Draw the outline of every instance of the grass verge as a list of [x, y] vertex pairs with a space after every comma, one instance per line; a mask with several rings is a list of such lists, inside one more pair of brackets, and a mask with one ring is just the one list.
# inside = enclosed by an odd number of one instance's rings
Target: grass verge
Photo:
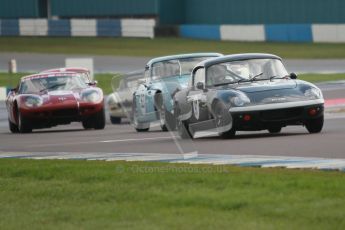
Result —
[[273, 53], [285, 58], [304, 58], [308, 59], [319, 58], [345, 58], [345, 43], [334, 44], [318, 43], [285, 43], [263, 42], [240, 42], [200, 40], [177, 38], [157, 38], [153, 39], [137, 38], [61, 38], [35, 37], [0, 37], [0, 52], [20, 52], [72, 54], [104, 55], [125, 56], [147, 56], [149, 57], [173, 54], [195, 52], [220, 52], [226, 54], [253, 52]]
[[297, 229], [301, 228], [308, 229], [343, 229], [345, 225], [345, 178], [343, 173], [337, 172], [271, 169], [242, 168], [229, 166], [198, 166], [135, 162], [130, 163], [118, 162], [47, 160], [0, 159], [0, 229], [20, 229], [29, 227], [35, 229], [186, 229]]
[[[302, 74], [298, 76], [299, 79], [304, 80], [315, 83], [329, 81], [345, 80], [345, 74]], [[96, 73], [95, 78], [98, 82], [98, 86], [103, 89], [103, 90], [105, 94], [109, 94], [113, 92], [113, 90], [111, 85], [112, 79], [115, 74], [97, 74]], [[7, 73], [0, 73], [0, 86], [3, 86], [14, 87], [18, 84], [20, 77], [29, 73], [23, 73], [11, 74], [11, 75]], [[120, 78], [116, 78], [115, 85], [116, 87], [119, 82]]]

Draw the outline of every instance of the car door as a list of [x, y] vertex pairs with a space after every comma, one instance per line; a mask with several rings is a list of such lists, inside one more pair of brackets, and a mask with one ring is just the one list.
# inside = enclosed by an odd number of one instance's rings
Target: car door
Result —
[[193, 75], [193, 79], [192, 83], [193, 85], [188, 93], [187, 98], [187, 102], [190, 103], [190, 106], [192, 110], [192, 116], [193, 120], [197, 121], [204, 120], [204, 110], [206, 101], [207, 93], [204, 89], [205, 85], [205, 70], [203, 67], [196, 70]]
[[9, 93], [6, 100], [6, 105], [8, 113], [9, 119], [14, 123], [15, 123], [15, 119], [16, 119], [14, 112], [14, 101], [17, 94], [17, 87], [16, 89], [12, 89]]

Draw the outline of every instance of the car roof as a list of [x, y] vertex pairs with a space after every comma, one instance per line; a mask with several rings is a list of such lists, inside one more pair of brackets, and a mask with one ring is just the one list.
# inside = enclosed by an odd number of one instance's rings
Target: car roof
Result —
[[217, 53], [191, 53], [187, 54], [182, 54], [166, 56], [159, 57], [151, 59], [146, 65], [146, 67], [150, 67], [155, 63], [169, 60], [178, 59], [188, 58], [199, 57], [203, 57], [207, 56], [214, 57], [218, 57], [223, 56], [223, 54]]
[[262, 53], [244, 53], [242, 54], [237, 54], [227, 55], [210, 59], [205, 60], [201, 62], [196, 65], [196, 68], [201, 67], [208, 67], [212, 65], [225, 62], [236, 61], [252, 59], [275, 59], [282, 60], [280, 57], [272, 54]]
[[28, 79], [35, 78], [43, 78], [53, 76], [57, 77], [61, 76], [72, 75], [72, 76], [74, 75], [78, 75], [78, 73], [74, 72], [66, 71], [64, 72], [50, 72], [40, 73], [36, 74], [28, 75], [21, 77], [21, 81]]
[[78, 67], [60, 67], [62, 68], [57, 68], [44, 70], [39, 73], [55, 72], [79, 72], [77, 73], [84, 72], [90, 72], [90, 70], [86, 68]]

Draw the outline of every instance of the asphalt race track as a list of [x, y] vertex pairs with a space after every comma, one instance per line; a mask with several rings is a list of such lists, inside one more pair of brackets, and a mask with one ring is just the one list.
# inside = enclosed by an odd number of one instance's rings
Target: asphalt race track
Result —
[[[8, 61], [13, 58], [17, 60], [18, 72], [38, 72], [47, 69], [65, 66], [65, 58], [93, 58], [94, 60], [95, 72], [114, 73], [125, 73], [133, 71], [142, 70], [148, 60], [152, 59], [149, 57], [124, 57], [108, 56], [86, 55], [74, 55], [52, 54], [22, 53], [0, 53], [0, 71], [5, 72], [8, 70]], [[310, 60], [300, 59], [302, 60], [294, 59], [284, 59], [284, 62], [289, 72], [304, 73], [345, 73], [345, 59], [320, 59]]]
[[[8, 129], [7, 124], [7, 115], [3, 102], [0, 106], [0, 153], [15, 152], [48, 153], [52, 152], [87, 153], [94, 153], [98, 154], [107, 153], [161, 153], [166, 154], [168, 153], [175, 154], [180, 152], [172, 136], [169, 132], [161, 132], [159, 127], [152, 128], [150, 132], [144, 133], [138, 133], [128, 124], [115, 125], [107, 124], [105, 130], [83, 130], [81, 124], [77, 123], [43, 130], [36, 130], [31, 134], [11, 134]], [[324, 128], [322, 133], [310, 135], [305, 128], [300, 126], [283, 128], [282, 133], [273, 135], [266, 132], [240, 132], [234, 139], [226, 140], [213, 136], [198, 138], [193, 141], [193, 147], [201, 154], [253, 155], [280, 156], [315, 157], [332, 158], [345, 158], [345, 118], [344, 114], [327, 114]], [[345, 98], [345, 89], [337, 84], [335, 85], [319, 85], [323, 90], [326, 99], [339, 98]]]

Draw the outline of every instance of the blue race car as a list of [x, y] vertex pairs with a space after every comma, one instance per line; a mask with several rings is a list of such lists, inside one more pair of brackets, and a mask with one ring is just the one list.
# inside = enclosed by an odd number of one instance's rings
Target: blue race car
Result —
[[173, 111], [173, 101], [172, 99], [177, 92], [185, 88], [187, 88], [191, 80], [191, 73], [195, 65], [200, 62], [208, 59], [222, 56], [222, 54], [216, 53], [196, 53], [192, 54], [188, 54], [160, 57], [150, 60], [145, 67], [144, 79], [133, 94], [133, 125], [138, 132], [148, 131], [150, 127], [150, 123], [158, 121], [163, 131], [167, 131], [169, 129], [173, 130], [176, 126]]

